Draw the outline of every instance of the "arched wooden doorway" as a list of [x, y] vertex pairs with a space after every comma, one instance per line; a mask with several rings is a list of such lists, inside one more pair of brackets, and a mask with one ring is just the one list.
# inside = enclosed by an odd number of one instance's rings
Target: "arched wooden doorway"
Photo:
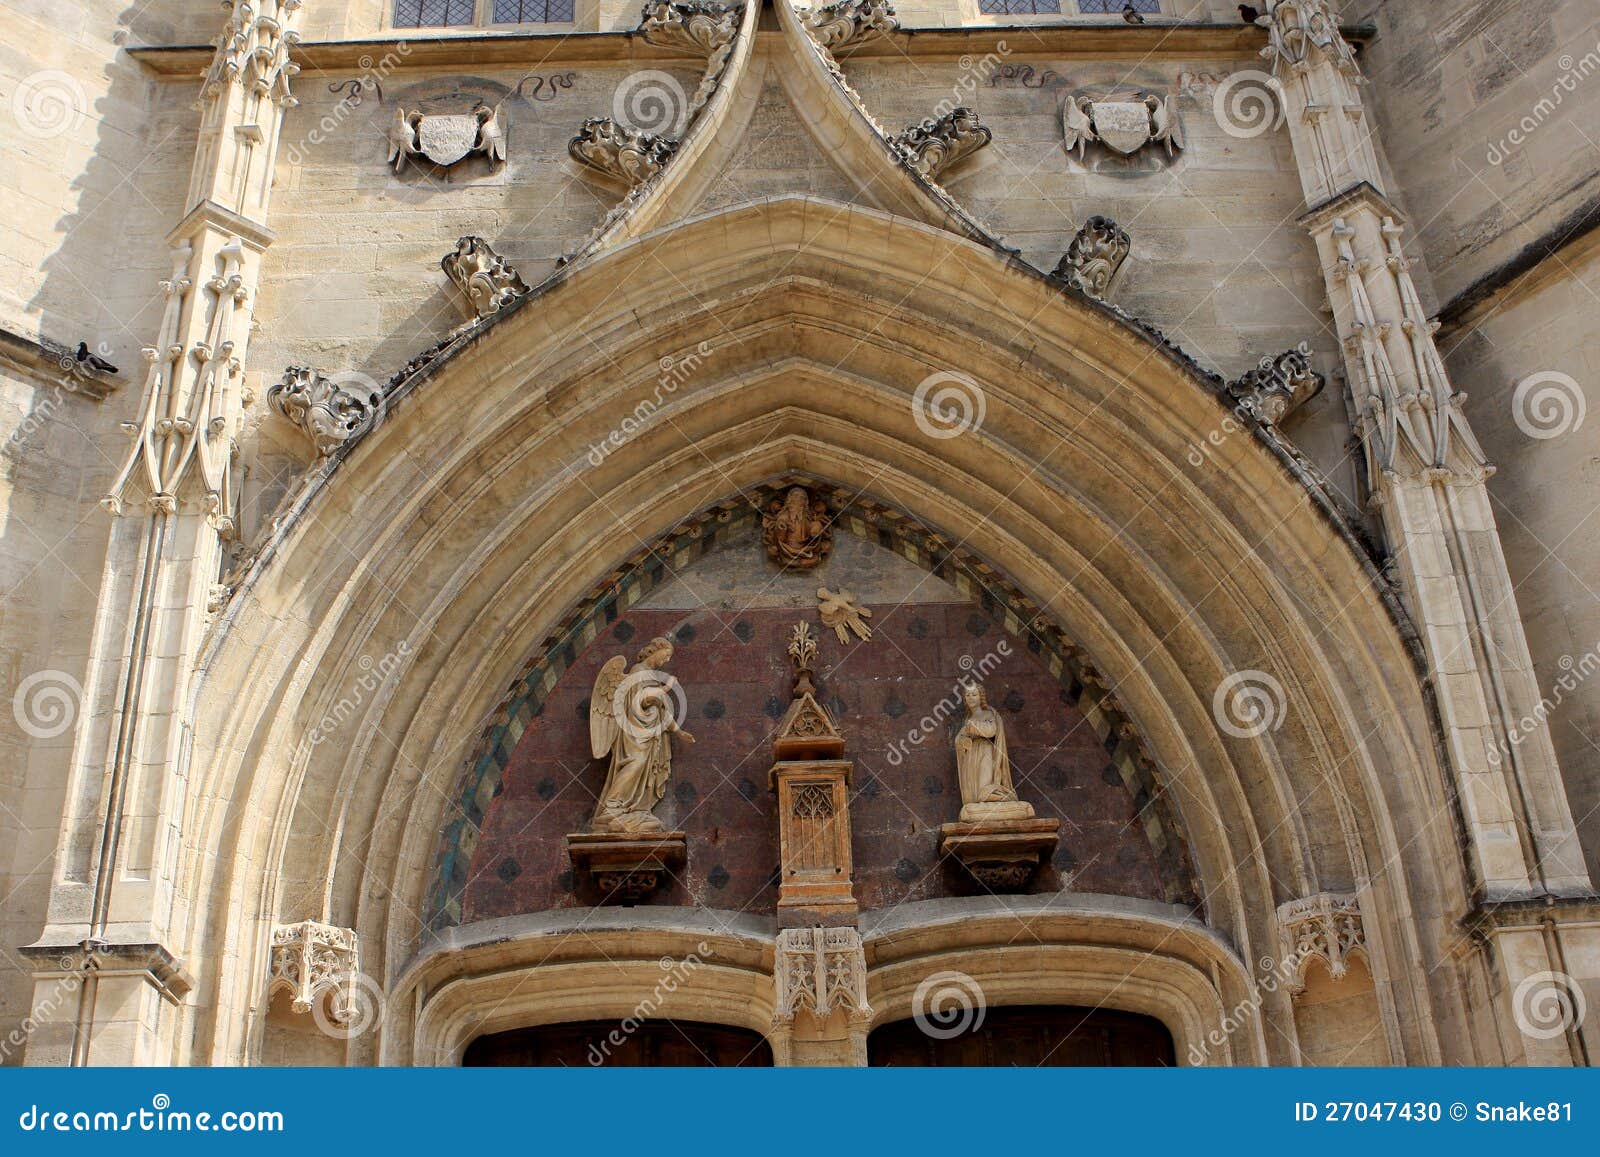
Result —
[[986, 1009], [980, 1021], [954, 1036], [944, 1037], [938, 1025], [929, 1024], [929, 1032], [914, 1018], [883, 1025], [871, 1032], [868, 1041], [869, 1065], [908, 1067], [984, 1067], [1173, 1066], [1176, 1062], [1173, 1038], [1165, 1026], [1153, 1017], [1112, 1010], [1057, 1006], [1015, 1006]]
[[611, 1019], [534, 1026], [486, 1035], [470, 1043], [461, 1062], [466, 1067], [767, 1067], [773, 1064], [771, 1048], [760, 1033], [731, 1026], [659, 1019], [646, 1021], [627, 1032], [617, 1020]]

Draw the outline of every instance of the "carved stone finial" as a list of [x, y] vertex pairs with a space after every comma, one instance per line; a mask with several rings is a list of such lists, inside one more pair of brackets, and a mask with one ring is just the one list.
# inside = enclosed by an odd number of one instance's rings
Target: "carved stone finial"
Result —
[[579, 163], [632, 187], [648, 181], [661, 171], [677, 150], [678, 142], [671, 138], [636, 131], [619, 125], [611, 118], [597, 117], [585, 121], [579, 133], [569, 142], [569, 154]]
[[331, 1009], [335, 1020], [342, 1021], [349, 1015], [354, 1002], [356, 978], [359, 973], [358, 939], [355, 931], [313, 921], [306, 921], [295, 924], [278, 926], [273, 932], [269, 965], [269, 993], [284, 989], [290, 993], [294, 1011], [302, 1014], [310, 1011], [327, 994], [333, 997]]
[[802, 15], [801, 21], [821, 45], [831, 51], [838, 51], [860, 42], [875, 34], [887, 34], [898, 29], [898, 20], [892, 5], [886, 0], [838, 0], [838, 2], [809, 10]]
[[737, 31], [740, 15], [740, 8], [699, 0], [645, 0], [638, 30], [645, 42], [656, 46], [686, 49], [710, 57], [732, 40]]
[[794, 625], [787, 651], [799, 677], [807, 675], [812, 671], [818, 652], [817, 640], [811, 632], [809, 623], [803, 620]]
[[1112, 218], [1097, 215], [1089, 218], [1077, 232], [1067, 251], [1054, 270], [1053, 276], [1066, 281], [1092, 296], [1103, 297], [1131, 251], [1131, 236]]
[[487, 241], [477, 236], [469, 235], [461, 238], [453, 251], [441, 259], [441, 268], [465, 297], [475, 317], [481, 318], [497, 312], [516, 298], [528, 292], [528, 287], [517, 272], [505, 258], [497, 254]]
[[813, 498], [804, 487], [794, 486], [788, 489], [783, 499], [772, 499], [762, 517], [762, 541], [769, 558], [784, 570], [807, 570], [817, 567], [830, 556], [833, 546], [832, 519], [823, 500]]
[[1274, 356], [1263, 357], [1258, 365], [1227, 386], [1228, 391], [1240, 407], [1264, 422], [1275, 426], [1302, 404], [1321, 391], [1325, 378], [1310, 368], [1310, 346], [1303, 342], [1297, 347]]
[[991, 130], [980, 124], [976, 111], [968, 107], [961, 106], [938, 118], [930, 118], [908, 128], [896, 137], [893, 142], [919, 174], [931, 180], [952, 166], [988, 144], [992, 138]]
[[359, 375], [348, 375], [345, 381], [330, 379], [310, 367], [292, 366], [287, 368], [283, 379], [269, 388], [267, 398], [272, 409], [290, 421], [313, 442], [318, 457], [329, 456], [366, 431], [380, 412], [383, 400], [382, 390]]
[[1314, 959], [1323, 960], [1332, 979], [1339, 980], [1346, 974], [1351, 952], [1366, 950], [1363, 916], [1358, 898], [1353, 895], [1322, 893], [1307, 898], [1288, 902], [1279, 907], [1277, 914], [1282, 964], [1293, 966], [1290, 988], [1292, 992], [1303, 991], [1305, 968]]
[[1327, 55], [1343, 72], [1360, 75], [1353, 49], [1340, 32], [1340, 16], [1335, 4], [1327, 0], [1266, 0], [1266, 10], [1255, 22], [1269, 31], [1269, 45], [1262, 50], [1262, 56], [1272, 60], [1274, 64], [1303, 65], [1315, 54]]

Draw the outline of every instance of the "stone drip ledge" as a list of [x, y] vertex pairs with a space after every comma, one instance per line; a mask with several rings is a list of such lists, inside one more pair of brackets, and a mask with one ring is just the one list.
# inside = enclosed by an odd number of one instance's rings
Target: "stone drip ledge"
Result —
[[[1118, 19], [1044, 24], [975, 26], [959, 28], [910, 28], [871, 38], [838, 53], [841, 60], [879, 58], [957, 58], [994, 52], [1004, 40], [1012, 54], [1023, 56], [1073, 57], [1126, 54], [1167, 57], [1253, 56], [1268, 43], [1265, 30], [1241, 23], [1173, 22], [1131, 26]], [[358, 70], [407, 44], [401, 67], [468, 66], [477, 68], [495, 66], [557, 67], [565, 64], [658, 61], [701, 62], [703, 58], [685, 50], [650, 46], [633, 30], [624, 31], [537, 33], [514, 32], [416, 36], [386, 36], [348, 40], [304, 42], [295, 47], [292, 58], [306, 71]], [[204, 73], [215, 52], [213, 44], [129, 47], [128, 53], [147, 70], [160, 78], [194, 80]], [[1343, 28], [1345, 38], [1358, 46], [1376, 36], [1375, 26], [1361, 25]]]

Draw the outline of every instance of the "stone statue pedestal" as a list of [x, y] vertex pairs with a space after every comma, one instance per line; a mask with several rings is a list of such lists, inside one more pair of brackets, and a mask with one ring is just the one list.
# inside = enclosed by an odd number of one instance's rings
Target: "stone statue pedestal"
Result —
[[[1026, 885], [1043, 861], [1052, 854], [1059, 840], [1059, 819], [1034, 819], [1031, 806], [1025, 803], [967, 805], [962, 810], [963, 822], [941, 825], [939, 854], [957, 859], [971, 876], [994, 892], [1015, 891]], [[1026, 816], [988, 818], [966, 823], [971, 810], [980, 809], [1025, 809]]]
[[686, 862], [686, 835], [681, 831], [647, 833], [573, 833], [566, 836], [566, 848], [579, 880], [587, 880], [599, 903], [636, 904], [659, 887], [665, 874]]

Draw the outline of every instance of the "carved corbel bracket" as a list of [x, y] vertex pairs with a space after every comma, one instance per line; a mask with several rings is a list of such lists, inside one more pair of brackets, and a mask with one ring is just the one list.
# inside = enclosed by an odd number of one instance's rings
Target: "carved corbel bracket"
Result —
[[969, 107], [961, 106], [942, 116], [928, 119], [909, 127], [893, 139], [893, 144], [921, 176], [932, 180], [954, 165], [988, 144], [992, 138], [992, 132], [980, 123], [976, 112]]
[[454, 250], [441, 258], [441, 268], [463, 295], [474, 318], [488, 317], [528, 292], [528, 287], [512, 265], [481, 237], [468, 235], [459, 240]]
[[817, 926], [780, 929], [775, 948], [776, 999], [774, 1017], [775, 1024], [792, 1024], [799, 1015], [808, 1013], [819, 1021], [826, 1021], [836, 1010], [843, 1010], [850, 1019], [868, 1019], [873, 1011], [867, 1001], [866, 966], [860, 932], [849, 926], [828, 927]]
[[358, 437], [373, 425], [383, 409], [383, 392], [371, 380], [355, 374], [326, 377], [310, 367], [292, 366], [287, 368], [283, 379], [269, 388], [267, 398], [272, 409], [288, 420], [312, 441], [318, 457], [327, 457]]
[[1103, 297], [1131, 252], [1131, 238], [1127, 231], [1111, 218], [1097, 215], [1089, 218], [1077, 232], [1066, 253], [1057, 265], [1052, 275], [1095, 297]]
[[1263, 357], [1258, 365], [1228, 385], [1226, 389], [1239, 406], [1267, 424], [1276, 425], [1302, 404], [1321, 391], [1325, 383], [1323, 376], [1310, 368], [1310, 345], [1302, 343], [1297, 347], [1274, 356]]
[[696, 0], [645, 0], [638, 31], [645, 42], [659, 47], [680, 48], [711, 57], [729, 44], [737, 32], [741, 8]]
[[1293, 67], [1304, 66], [1315, 53], [1325, 54], [1342, 70], [1359, 79], [1360, 75], [1353, 49], [1340, 33], [1340, 13], [1330, 0], [1266, 0], [1266, 11], [1257, 17], [1256, 24], [1267, 30], [1270, 44], [1260, 52], [1264, 58]]
[[606, 117], [594, 117], [585, 121], [579, 133], [569, 142], [569, 154], [580, 164], [632, 188], [647, 182], [662, 170], [678, 149], [679, 142], [671, 138], [631, 130]]
[[683, 831], [650, 833], [589, 832], [568, 834], [566, 848], [575, 870], [588, 878], [600, 903], [636, 904], [657, 890], [672, 870], [686, 863], [686, 837]]
[[354, 1004], [356, 980], [359, 970], [358, 938], [355, 931], [314, 921], [305, 921], [295, 924], [278, 926], [273, 932], [269, 968], [269, 994], [283, 989], [290, 993], [294, 1012], [308, 1013], [327, 994], [333, 994], [333, 1010], [336, 1020]]
[[997, 809], [1016, 808], [1020, 818], [1000, 818], [941, 825], [939, 854], [957, 860], [974, 879], [993, 892], [1017, 891], [1027, 885], [1043, 862], [1053, 855], [1059, 839], [1060, 820], [1032, 818], [1032, 807], [1026, 804], [982, 805]]
[[1363, 915], [1358, 898], [1354, 895], [1321, 893], [1310, 897], [1285, 903], [1277, 911], [1282, 963], [1293, 965], [1290, 993], [1303, 991], [1306, 966], [1314, 959], [1322, 959], [1334, 981], [1346, 975], [1350, 953], [1366, 950]]

